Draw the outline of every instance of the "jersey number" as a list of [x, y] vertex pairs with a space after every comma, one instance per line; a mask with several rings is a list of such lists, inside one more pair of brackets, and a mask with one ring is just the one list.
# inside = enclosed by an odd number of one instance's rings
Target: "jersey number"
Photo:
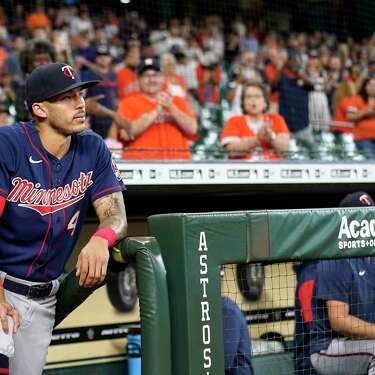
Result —
[[80, 210], [78, 210], [72, 217], [69, 223], [68, 224], [67, 229], [68, 231], [71, 230], [71, 236], [73, 236], [75, 231], [76, 226], [78, 221], [79, 213], [80, 215]]

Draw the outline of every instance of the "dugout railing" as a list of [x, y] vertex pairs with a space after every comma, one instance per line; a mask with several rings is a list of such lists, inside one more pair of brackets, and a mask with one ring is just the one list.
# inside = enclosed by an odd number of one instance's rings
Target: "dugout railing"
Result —
[[[258, 262], [273, 262], [367, 256], [375, 254], [375, 208], [359, 208], [304, 209], [190, 214], [171, 214], [150, 216], [148, 220], [151, 237], [146, 239], [130, 238], [122, 244], [123, 256], [135, 256], [137, 272], [143, 275], [137, 280], [140, 285], [141, 324], [142, 328], [142, 375], [217, 375], [224, 374], [224, 362], [222, 316], [220, 292], [220, 265], [227, 264]], [[158, 265], [156, 274], [160, 272], [159, 281], [147, 275], [150, 269], [144, 263], [145, 258]], [[159, 301], [160, 294], [165, 299]]]
[[137, 276], [137, 281], [140, 310], [142, 344], [142, 374], [162, 374], [167, 375], [171, 374], [171, 346], [170, 313], [168, 293], [166, 278], [166, 271], [157, 241], [151, 237], [134, 237], [123, 240], [119, 249], [123, 258], [131, 258], [135, 260]]

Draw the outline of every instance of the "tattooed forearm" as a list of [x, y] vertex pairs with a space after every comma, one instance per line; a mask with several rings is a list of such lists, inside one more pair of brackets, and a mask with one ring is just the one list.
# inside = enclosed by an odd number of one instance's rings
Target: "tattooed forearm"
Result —
[[118, 235], [118, 239], [122, 239], [126, 235], [127, 227], [127, 223], [125, 207], [123, 197], [121, 192], [116, 192], [96, 200], [93, 204], [98, 217], [100, 223], [99, 228], [109, 227], [113, 229], [116, 233]]

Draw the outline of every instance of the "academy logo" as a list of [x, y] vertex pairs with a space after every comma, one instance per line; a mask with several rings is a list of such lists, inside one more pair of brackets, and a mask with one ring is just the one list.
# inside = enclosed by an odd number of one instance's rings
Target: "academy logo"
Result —
[[80, 173], [80, 177], [72, 181], [70, 185], [68, 183], [63, 187], [59, 187], [51, 189], [41, 189], [39, 183], [34, 184], [34, 183], [22, 178], [18, 177], [13, 178], [12, 183], [14, 187], [9, 194], [6, 201], [17, 203], [19, 206], [31, 209], [43, 216], [62, 210], [76, 203], [82, 199], [87, 189], [93, 184], [92, 177], [93, 172], [91, 171], [87, 173]]
[[77, 75], [77, 73], [70, 65], [66, 65], [61, 68], [63, 73], [65, 76], [69, 77], [74, 80]]
[[373, 247], [375, 244], [375, 219], [367, 220], [365, 219], [360, 221], [356, 220], [348, 220], [347, 216], [342, 216], [338, 237], [339, 241], [339, 249], [352, 248], [356, 248]]

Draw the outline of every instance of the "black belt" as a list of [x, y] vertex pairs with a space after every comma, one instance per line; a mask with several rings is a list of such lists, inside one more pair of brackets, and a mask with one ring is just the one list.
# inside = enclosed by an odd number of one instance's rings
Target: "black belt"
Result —
[[45, 298], [50, 295], [53, 286], [52, 281], [44, 284], [26, 285], [6, 278], [4, 280], [3, 287], [7, 290], [19, 294], [26, 296], [31, 299]]

